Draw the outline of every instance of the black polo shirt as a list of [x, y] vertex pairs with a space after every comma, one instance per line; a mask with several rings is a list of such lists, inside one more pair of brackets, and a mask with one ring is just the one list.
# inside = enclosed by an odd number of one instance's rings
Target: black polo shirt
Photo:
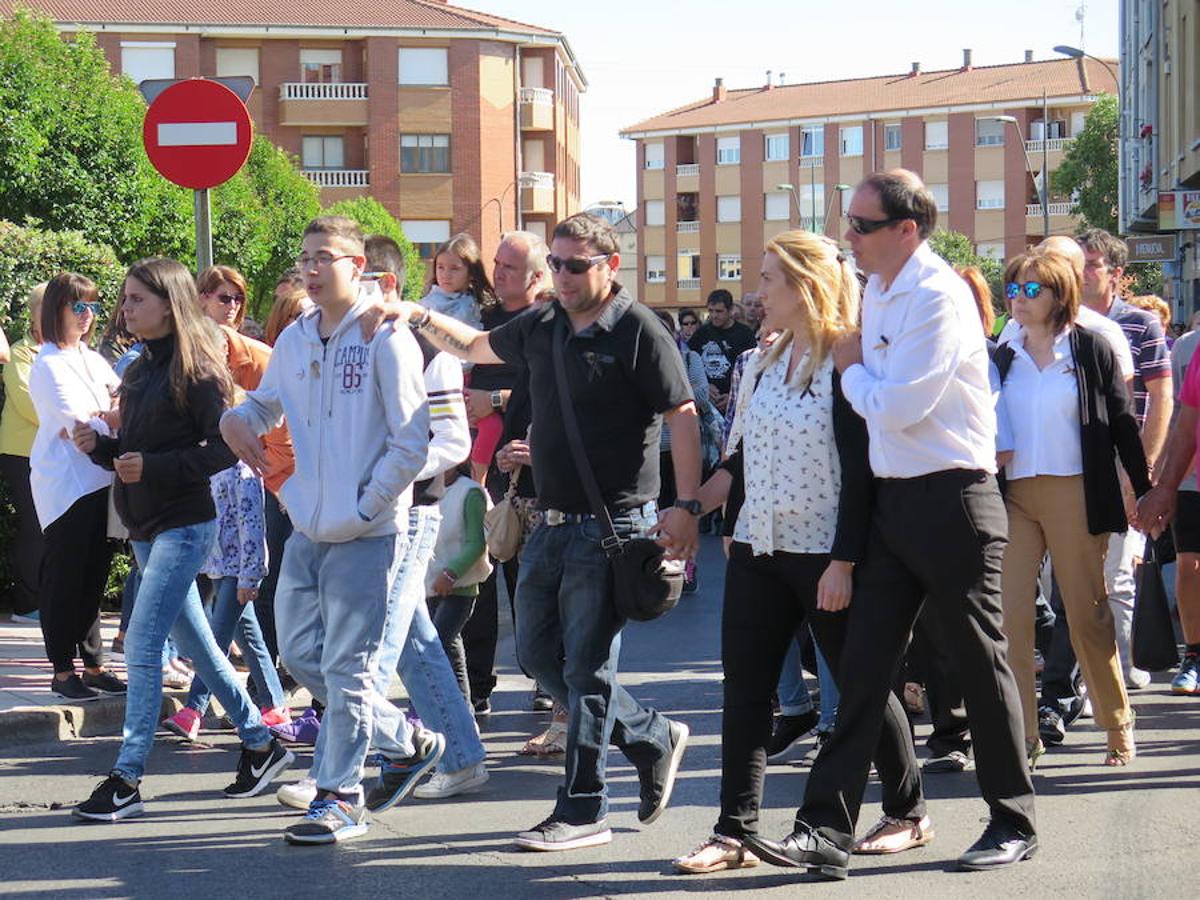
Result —
[[[629, 509], [657, 498], [659, 491], [659, 442], [663, 413], [693, 400], [681, 354], [670, 334], [648, 308], [634, 301], [622, 287], [614, 286], [618, 292], [593, 325], [568, 338], [564, 360], [568, 382], [588, 456], [605, 501], [611, 510]], [[532, 466], [539, 506], [574, 513], [588, 513], [591, 509], [573, 460], [560, 409], [553, 360], [553, 343], [558, 319], [568, 317], [557, 301], [526, 311], [488, 334], [492, 350], [507, 363], [524, 360], [529, 369], [532, 406]]]

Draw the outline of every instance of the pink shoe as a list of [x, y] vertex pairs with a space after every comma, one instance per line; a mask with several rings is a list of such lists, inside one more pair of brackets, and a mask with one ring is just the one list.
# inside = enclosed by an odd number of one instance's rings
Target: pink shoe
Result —
[[261, 711], [261, 716], [263, 724], [269, 727], [282, 725], [290, 723], [292, 719], [289, 709], [285, 706], [273, 707], [263, 707]]
[[162, 721], [162, 725], [165, 729], [178, 735], [187, 741], [194, 741], [198, 734], [201, 723], [201, 715], [189, 707], [184, 707], [172, 716]]

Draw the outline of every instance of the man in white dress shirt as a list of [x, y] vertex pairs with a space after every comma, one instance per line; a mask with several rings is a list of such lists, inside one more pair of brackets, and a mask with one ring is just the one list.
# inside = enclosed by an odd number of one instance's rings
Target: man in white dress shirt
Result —
[[815, 763], [793, 833], [779, 843], [759, 838], [746, 841], [764, 861], [844, 879], [857, 818], [894, 673], [923, 603], [930, 603], [947, 637], [971, 720], [979, 784], [992, 816], [982, 836], [958, 859], [961, 868], [976, 870], [1006, 866], [1031, 857], [1037, 849], [1033, 790], [1026, 759], [1022, 712], [1016, 683], [1007, 661], [1000, 600], [1001, 559], [1007, 538], [1007, 515], [995, 481], [996, 422], [989, 382], [987, 349], [970, 288], [925, 242], [936, 223], [936, 201], [914, 173], [898, 170], [870, 175], [856, 188], [848, 215], [851, 227], [846, 236], [859, 266], [871, 276], [864, 295], [862, 336], [844, 340], [833, 349], [845, 396], [868, 424], [875, 496], [866, 554], [856, 572], [852, 604], [871, 611], [851, 619], [842, 658], [842, 693], [836, 729]]

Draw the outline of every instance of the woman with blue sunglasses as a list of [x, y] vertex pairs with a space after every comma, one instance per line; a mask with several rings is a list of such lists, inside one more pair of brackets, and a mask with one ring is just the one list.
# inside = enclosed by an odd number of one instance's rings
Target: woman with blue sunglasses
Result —
[[1104, 561], [1110, 533], [1126, 531], [1128, 524], [1115, 459], [1117, 454], [1139, 497], [1150, 489], [1148, 467], [1128, 395], [1112, 348], [1102, 336], [1075, 323], [1080, 301], [1080, 280], [1067, 257], [1037, 249], [1010, 262], [1005, 274], [1006, 295], [1019, 330], [997, 353], [994, 361], [1001, 376], [1000, 403], [1008, 415], [1012, 437], [1012, 456], [1006, 466], [1009, 533], [1002, 574], [1004, 628], [1009, 644], [1009, 659], [1020, 689], [1031, 765], [1044, 751], [1038, 732], [1034, 663], [1034, 593], [1038, 569], [1048, 549], [1070, 627], [1071, 638], [1091, 699], [1096, 723], [1107, 733], [1106, 767], [1124, 766], [1134, 759], [1133, 718], [1124, 684], [1104, 576]]
[[[119, 379], [105, 360], [87, 345], [101, 308], [96, 286], [84, 276], [66, 273], [54, 277], [46, 287], [40, 312], [40, 325], [44, 342], [30, 371], [29, 390], [39, 424], [30, 455], [30, 488], [46, 544], [39, 587], [40, 618], [47, 656], [54, 670], [50, 691], [71, 700], [95, 699], [99, 693], [124, 693], [126, 685], [105, 670], [98, 615], [111, 557], [107, 540], [108, 496], [112, 475], [77, 449], [70, 436], [75, 425], [109, 414]], [[85, 667], [82, 679], [75, 670], [76, 657]]]

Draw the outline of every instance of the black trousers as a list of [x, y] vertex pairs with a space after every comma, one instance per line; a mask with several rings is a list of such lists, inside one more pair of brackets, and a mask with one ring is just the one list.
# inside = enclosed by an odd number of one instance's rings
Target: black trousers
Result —
[[40, 619], [47, 657], [56, 673], [72, 672], [77, 654], [87, 669], [103, 666], [103, 654], [99, 621], [100, 606], [113, 552], [107, 538], [108, 488], [80, 497], [62, 516], [48, 525], [44, 532], [45, 543], [40, 582]]
[[970, 755], [971, 750], [969, 726], [960, 680], [957, 675], [948, 637], [940, 617], [932, 604], [924, 604], [918, 616], [909, 653], [918, 658], [922, 667], [930, 717], [933, 729], [925, 745], [936, 758], [954, 751]]
[[461, 636], [463, 628], [470, 617], [475, 606], [476, 596], [450, 594], [444, 597], [434, 596], [427, 597], [426, 601], [432, 621], [465, 699], [468, 704], [472, 702], [463, 641]]
[[[837, 613], [816, 610], [817, 585], [830, 560], [828, 554], [795, 554], [782, 552], [755, 557], [747, 544], [733, 543], [727, 568], [722, 619], [722, 658], [724, 677], [722, 744], [721, 811], [715, 832], [737, 838], [757, 832], [766, 762], [766, 750], [772, 727], [771, 697], [777, 685], [789, 644], [806, 622], [832, 670], [837, 673], [848, 624], [856, 615], [855, 609]], [[903, 708], [894, 696], [880, 709], [882, 725], [877, 734], [876, 764], [883, 786], [884, 813], [898, 818], [920, 818], [925, 812], [920, 777]]]
[[839, 668], [840, 702], [836, 727], [809, 774], [803, 807], [797, 812], [797, 823], [821, 828], [845, 845], [854, 833], [871, 763], [898, 666], [923, 603], [930, 605], [944, 629], [970, 718], [980, 789], [994, 816], [1031, 835], [1035, 832], [1034, 795], [1025, 753], [1022, 710], [1015, 680], [1007, 661], [1000, 600], [1001, 559], [1007, 538], [1007, 515], [993, 476], [982, 471], [951, 470], [911, 479], [878, 479], [867, 554], [856, 573], [852, 611]]
[[8, 548], [8, 560], [14, 583], [11, 600], [13, 613], [27, 614], [39, 608], [38, 594], [44, 542], [30, 487], [30, 463], [28, 457], [3, 454], [0, 458], [0, 474], [5, 480], [16, 514], [12, 536]]
[[461, 635], [466, 656], [466, 664], [471, 702], [479, 702], [489, 698], [496, 685], [495, 660], [498, 637], [498, 578], [503, 574], [510, 600], [510, 608], [515, 623], [515, 613], [512, 609], [512, 600], [515, 596], [519, 564], [515, 558], [504, 563], [493, 562], [493, 571], [486, 581], [481, 584], [472, 615], [462, 630]]

